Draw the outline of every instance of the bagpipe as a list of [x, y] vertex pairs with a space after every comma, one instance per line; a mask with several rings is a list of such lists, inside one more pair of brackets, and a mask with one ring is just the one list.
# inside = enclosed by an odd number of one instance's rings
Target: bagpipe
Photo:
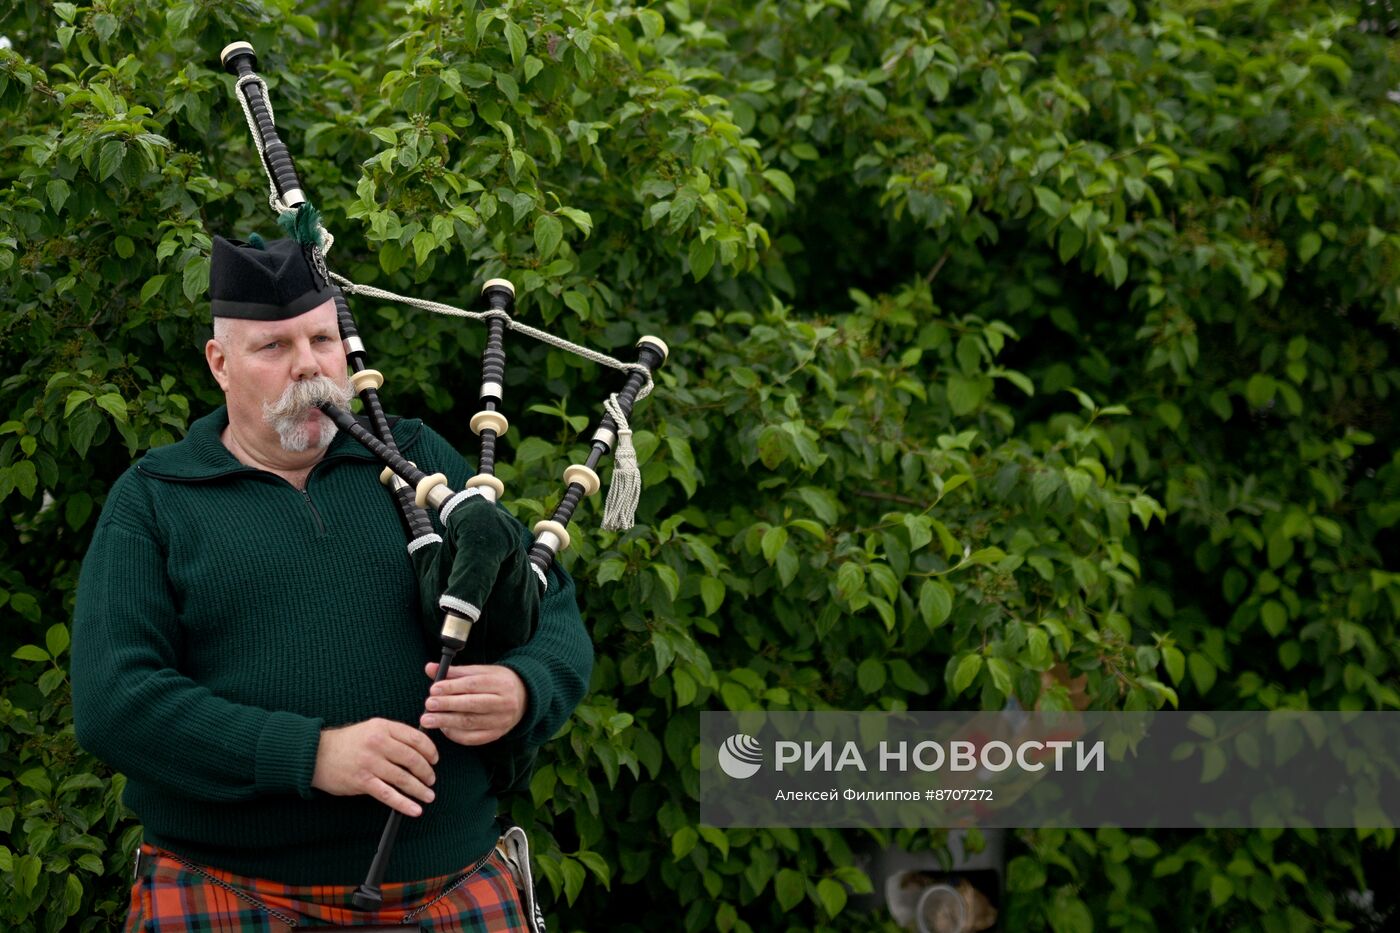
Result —
[[[235, 91], [269, 182], [269, 203], [280, 223], [301, 245], [313, 270], [335, 288], [333, 299], [350, 372], [349, 379], [371, 427], [365, 428], [354, 415], [327, 402], [319, 407], [340, 429], [355, 438], [385, 464], [380, 479], [389, 488], [403, 516], [410, 554], [425, 599], [437, 599], [431, 611], [441, 614], [439, 681], [477, 625], [488, 631], [493, 645], [522, 645], [532, 635], [549, 566], [571, 544], [567, 527], [583, 498], [598, 493], [601, 483], [597, 470], [604, 457], [613, 452], [615, 464], [602, 527], [619, 530], [630, 527], [640, 492], [640, 476], [630, 438], [629, 420], [635, 402], [651, 392], [654, 374], [668, 356], [667, 344], [653, 336], [640, 338], [636, 362], [620, 361], [524, 324], [512, 317], [516, 291], [509, 281], [498, 278], [487, 281], [481, 290], [487, 309], [477, 312], [357, 284], [327, 269], [326, 256], [334, 242], [302, 187], [288, 149], [277, 133], [267, 85], [257, 73], [256, 52], [248, 42], [234, 42], [221, 50], [221, 63], [236, 78]], [[384, 376], [370, 366], [346, 294], [389, 301], [434, 312], [485, 321], [488, 331], [483, 354], [479, 409], [469, 423], [481, 441], [477, 473], [459, 490], [451, 490], [443, 473], [428, 473], [401, 456], [378, 396]], [[534, 525], [534, 540], [526, 553], [510, 519], [496, 505], [505, 487], [495, 474], [497, 443], [510, 426], [503, 410], [506, 331], [520, 333], [628, 374], [622, 388], [607, 398], [585, 462], [572, 464], [563, 473], [566, 490], [551, 517]], [[403, 815], [391, 810], [367, 876], [355, 898], [357, 906], [368, 910], [381, 904], [380, 887]], [[436, 534], [428, 509], [437, 514], [446, 536]]]

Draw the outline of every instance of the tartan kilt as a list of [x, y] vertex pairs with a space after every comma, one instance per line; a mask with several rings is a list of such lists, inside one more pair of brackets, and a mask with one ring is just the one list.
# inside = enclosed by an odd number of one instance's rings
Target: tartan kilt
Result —
[[293, 886], [198, 865], [143, 842], [140, 848], [138, 871], [132, 887], [130, 909], [124, 930], [128, 933], [192, 933], [196, 931], [226, 931], [230, 933], [276, 933], [306, 927], [422, 924], [422, 929], [434, 933], [530, 933], [513, 879], [499, 851], [494, 848], [479, 862], [456, 873], [422, 881], [382, 885], [383, 908], [369, 913], [354, 907], [351, 898], [358, 885]]

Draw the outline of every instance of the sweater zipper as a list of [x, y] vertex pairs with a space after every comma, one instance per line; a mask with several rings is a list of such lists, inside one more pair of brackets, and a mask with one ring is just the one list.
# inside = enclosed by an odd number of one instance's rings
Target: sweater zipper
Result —
[[323, 521], [307, 489], [304, 488], [299, 490], [316, 523], [318, 536], [324, 536], [327, 532]]

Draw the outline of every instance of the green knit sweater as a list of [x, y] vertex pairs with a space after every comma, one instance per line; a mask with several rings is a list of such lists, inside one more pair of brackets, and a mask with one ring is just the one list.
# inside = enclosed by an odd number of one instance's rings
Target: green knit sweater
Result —
[[[207, 865], [291, 884], [358, 884], [372, 860], [388, 809], [368, 796], [336, 797], [310, 788], [321, 730], [381, 716], [416, 725], [429, 687], [423, 663], [438, 656], [436, 620], [420, 619], [417, 589], [397, 508], [378, 480], [381, 467], [350, 438], [339, 435], [310, 474], [304, 492], [274, 474], [242, 465], [219, 441], [228, 413], [222, 408], [195, 422], [181, 442], [152, 451], [117, 480], [108, 497], [81, 572], [72, 648], [75, 724], [79, 743], [126, 775], [125, 803], [141, 817], [146, 841]], [[431, 732], [441, 753], [433, 801], [420, 818], [405, 819], [385, 880], [418, 880], [455, 871], [487, 851], [497, 837], [486, 755]], [[529, 691], [523, 721], [498, 744], [537, 747], [561, 728], [587, 688], [593, 656], [569, 576], [557, 565], [550, 573], [538, 630], [530, 642], [495, 659], [472, 655], [471, 643], [457, 663], [501, 663], [518, 673]], [[460, 489], [470, 472], [453, 448], [418, 420], [397, 421], [393, 432], [406, 457]]]

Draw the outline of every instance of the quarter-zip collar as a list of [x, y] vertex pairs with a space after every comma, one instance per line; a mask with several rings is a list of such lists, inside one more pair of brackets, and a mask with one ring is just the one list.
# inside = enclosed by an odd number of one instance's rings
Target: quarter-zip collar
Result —
[[[241, 463], [223, 444], [220, 438], [228, 423], [227, 407], [221, 405], [209, 414], [193, 422], [186, 436], [176, 443], [151, 450], [136, 465], [141, 473], [157, 479], [180, 482], [211, 480], [243, 473], [260, 474], [266, 472]], [[343, 459], [376, 462], [376, 457], [342, 431], [332, 441], [321, 460], [313, 466], [313, 470], [328, 461]], [[400, 419], [392, 426], [395, 439], [401, 450], [406, 450], [416, 439], [422, 422], [417, 419]]]

